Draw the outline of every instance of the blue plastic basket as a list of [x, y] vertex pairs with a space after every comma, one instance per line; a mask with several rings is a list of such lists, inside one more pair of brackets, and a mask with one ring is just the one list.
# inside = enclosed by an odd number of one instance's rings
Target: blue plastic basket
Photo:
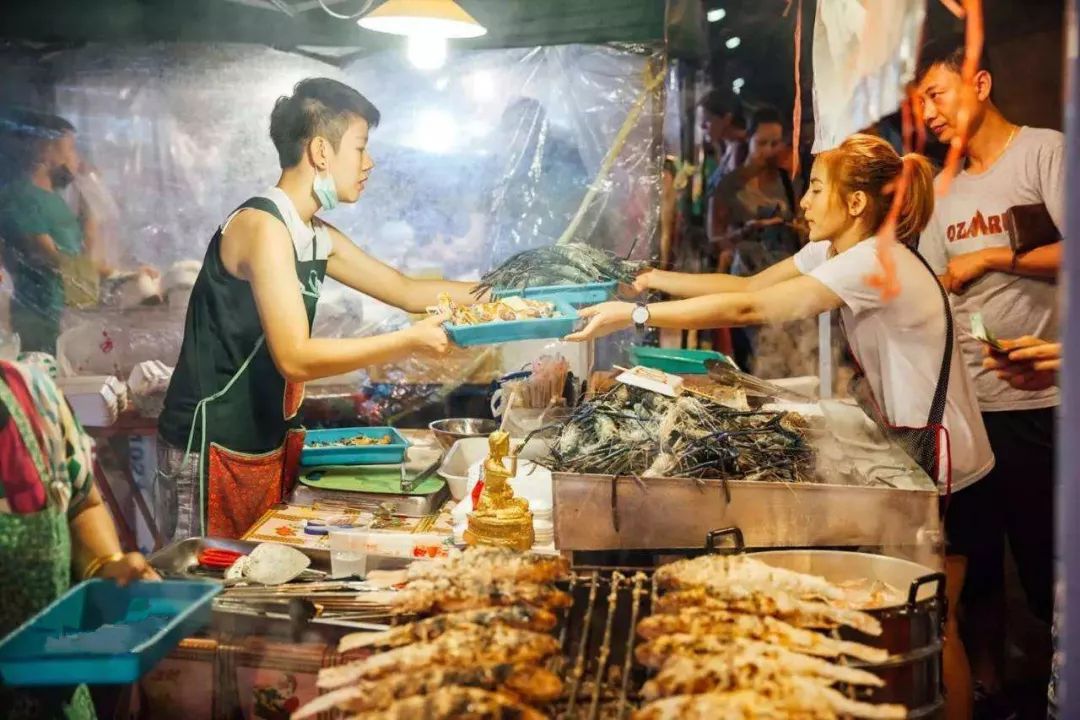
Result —
[[511, 296], [520, 296], [530, 299], [562, 299], [574, 306], [584, 306], [604, 302], [614, 297], [617, 284], [615, 280], [583, 284], [555, 285], [531, 287], [522, 289], [497, 289], [492, 292], [493, 300]]
[[445, 328], [451, 339], [458, 345], [464, 347], [502, 343], [523, 340], [561, 338], [573, 332], [579, 319], [579, 315], [570, 302], [564, 299], [544, 296], [539, 296], [530, 299], [553, 302], [561, 317], [507, 321], [497, 321], [471, 326], [446, 325]]
[[[410, 443], [392, 427], [352, 427], [346, 428], [307, 431], [300, 462], [304, 466], [335, 465], [369, 465], [402, 463]], [[382, 445], [311, 447], [311, 442], [338, 442], [359, 435], [376, 438], [391, 435], [391, 444]]]
[[[218, 583], [194, 581], [137, 582], [123, 588], [107, 580], [89, 580], [76, 586], [0, 642], [0, 677], [6, 686], [67, 686], [79, 684], [131, 684], [149, 671], [186, 637], [193, 635], [211, 621], [211, 599], [223, 589]], [[95, 633], [78, 639], [63, 640], [77, 633]]]

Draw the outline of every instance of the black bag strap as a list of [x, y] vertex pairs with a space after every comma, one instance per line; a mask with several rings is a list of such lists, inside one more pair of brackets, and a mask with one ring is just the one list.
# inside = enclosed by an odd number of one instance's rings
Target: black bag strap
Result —
[[929, 264], [914, 247], [905, 245], [923, 265], [931, 275], [939, 290], [944, 305], [946, 324], [946, 342], [939, 375], [928, 418], [927, 425], [940, 425], [943, 420], [950, 379], [954, 338], [954, 331], [953, 316], [947, 294], [938, 277]]

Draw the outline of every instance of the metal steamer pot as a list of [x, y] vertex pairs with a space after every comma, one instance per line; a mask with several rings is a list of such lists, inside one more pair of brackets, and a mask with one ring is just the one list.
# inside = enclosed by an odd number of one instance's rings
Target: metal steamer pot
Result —
[[[706, 549], [713, 552], [751, 554], [754, 559], [779, 568], [820, 576], [833, 583], [867, 580], [879, 580], [894, 588], [907, 590], [907, 597], [904, 603], [864, 611], [880, 620], [883, 633], [875, 638], [850, 628], [842, 628], [836, 631], [841, 638], [888, 650], [891, 658], [881, 664], [851, 663], [877, 675], [885, 681], [885, 687], [858, 691], [854, 696], [867, 701], [900, 703], [909, 708], [908, 718], [933, 718], [939, 716], [944, 706], [942, 652], [947, 603], [945, 596], [945, 574], [920, 564], [884, 555], [838, 550], [803, 549], [748, 551], [743, 547], [741, 530], [728, 529], [709, 533]], [[734, 540], [731, 547], [721, 547], [725, 537]]]

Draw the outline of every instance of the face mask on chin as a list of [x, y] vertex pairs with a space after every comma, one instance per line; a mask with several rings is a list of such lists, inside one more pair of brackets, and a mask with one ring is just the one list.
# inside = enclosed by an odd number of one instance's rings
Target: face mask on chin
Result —
[[321, 172], [317, 170], [313, 181], [313, 191], [322, 209], [327, 210], [331, 210], [338, 206], [339, 200], [337, 189], [332, 176], [328, 169]]
[[54, 168], [50, 171], [50, 179], [55, 190], [61, 190], [67, 187], [74, 179], [74, 175], [66, 165], [61, 165]]

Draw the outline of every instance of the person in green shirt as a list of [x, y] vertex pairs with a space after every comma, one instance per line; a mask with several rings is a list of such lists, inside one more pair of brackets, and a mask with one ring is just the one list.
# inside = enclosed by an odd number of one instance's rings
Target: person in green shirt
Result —
[[[13, 160], [18, 169], [15, 179], [0, 190], [0, 256], [14, 284], [11, 311], [12, 328], [20, 337], [22, 350], [55, 353], [64, 306], [86, 307], [99, 303], [100, 282], [114, 274], [114, 269], [95, 258], [99, 235], [93, 212], [87, 198], [75, 186], [80, 208], [74, 212], [61, 194], [85, 168], [76, 147], [74, 126], [63, 118], [24, 111], [6, 112], [0, 123], [6, 130], [3, 137], [18, 149]], [[144, 266], [138, 271], [157, 278], [157, 270]]]
[[0, 233], [3, 262], [14, 284], [11, 306], [12, 329], [19, 334], [22, 350], [47, 352], [54, 355], [65, 297], [61, 268], [85, 251], [83, 228], [79, 219], [59, 193], [73, 180], [79, 168], [79, 157], [75, 144], [75, 128], [60, 117], [32, 117], [28, 115], [19, 120], [16, 134], [24, 138], [24, 146], [29, 152], [23, 174], [0, 191]]

